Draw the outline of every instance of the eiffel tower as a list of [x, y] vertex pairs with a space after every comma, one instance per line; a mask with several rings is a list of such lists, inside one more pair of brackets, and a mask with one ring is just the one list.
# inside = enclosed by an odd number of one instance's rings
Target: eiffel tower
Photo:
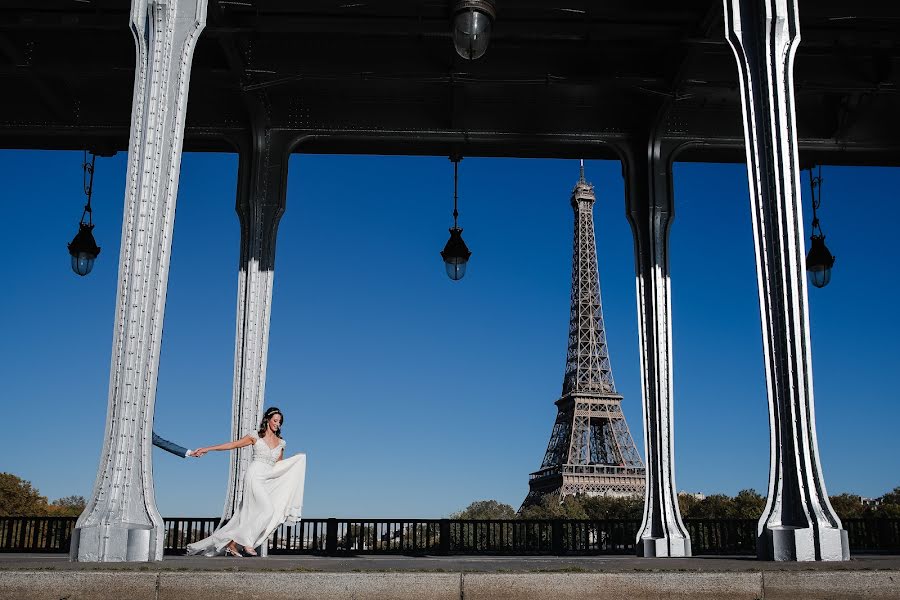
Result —
[[592, 210], [595, 200], [594, 187], [585, 181], [582, 160], [579, 180], [572, 192], [571, 201], [575, 217], [570, 320], [566, 366], [561, 398], [556, 401], [558, 412], [543, 461], [539, 470], [529, 475], [529, 493], [521, 507], [538, 504], [544, 496], [555, 495], [561, 498], [576, 494], [620, 496], [642, 494], [645, 486], [645, 469], [621, 410], [622, 397], [616, 391], [610, 363], [602, 311]]

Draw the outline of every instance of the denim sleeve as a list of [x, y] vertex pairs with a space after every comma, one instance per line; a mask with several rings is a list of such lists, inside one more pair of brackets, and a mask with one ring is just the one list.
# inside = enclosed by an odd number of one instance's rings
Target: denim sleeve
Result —
[[154, 445], [166, 451], [183, 458], [186, 457], [187, 449], [181, 446], [162, 438], [153, 431], [153, 445]]

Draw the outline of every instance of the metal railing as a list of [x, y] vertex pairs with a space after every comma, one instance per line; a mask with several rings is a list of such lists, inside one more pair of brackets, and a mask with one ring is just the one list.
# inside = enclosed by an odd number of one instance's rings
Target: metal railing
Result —
[[576, 474], [605, 476], [642, 475], [646, 472], [644, 467], [626, 466], [588, 465], [584, 465], [567, 464], [560, 466], [553, 466], [544, 468], [529, 475], [529, 480], [535, 480], [550, 476], [565, 474]]
[[202, 539], [208, 536], [219, 526], [220, 518], [176, 518], [164, 518], [165, 535], [164, 540], [164, 554], [184, 554], [188, 544]]
[[76, 517], [26, 516], [19, 517], [0, 517], [0, 552], [29, 552], [68, 553], [71, 533], [77, 519]]
[[[268, 552], [272, 554], [313, 554], [336, 555], [348, 554], [511, 555], [589, 555], [634, 554], [635, 539], [640, 523], [636, 520], [491, 520], [413, 519], [333, 519], [305, 519], [297, 523], [280, 525], [269, 539]], [[0, 552], [67, 553], [76, 517], [0, 517]], [[756, 551], [756, 520], [722, 519], [684, 519], [691, 538], [693, 554], [755, 555]], [[900, 519], [844, 519], [843, 524], [848, 533], [852, 553], [900, 554]], [[165, 518], [165, 554], [183, 554], [188, 543], [207, 537], [219, 524], [219, 518]]]
[[757, 527], [757, 519], [683, 519], [691, 540], [692, 553], [696, 555], [705, 554], [732, 555], [756, 555]]
[[870, 553], [900, 554], [900, 519], [878, 519], [850, 518], [842, 520], [842, 525], [848, 533], [851, 548], [851, 552]]

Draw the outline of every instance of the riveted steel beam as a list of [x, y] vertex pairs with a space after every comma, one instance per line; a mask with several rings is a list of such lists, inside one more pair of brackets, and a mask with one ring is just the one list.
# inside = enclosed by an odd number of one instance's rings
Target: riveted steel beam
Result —
[[664, 141], [658, 134], [668, 107], [667, 103], [646, 136], [634, 138], [621, 146], [626, 188], [626, 215], [632, 228], [635, 258], [637, 307], [638, 311], [646, 464], [645, 506], [641, 525], [636, 540], [637, 555], [647, 557], [691, 557], [691, 542], [679, 511], [674, 475], [673, 390], [671, 295], [668, 252], [669, 228], [674, 215], [672, 187], [672, 164], [675, 153], [684, 143], [679, 141]]
[[800, 38], [797, 0], [724, 0], [726, 35], [737, 60], [741, 90], [749, 187], [757, 267], [770, 426], [770, 471], [767, 503], [758, 527], [758, 556], [763, 559], [784, 561], [849, 560], [847, 535], [829, 502], [820, 465], [815, 422], [807, 289], [804, 265], [804, 238], [793, 80], [794, 57]]
[[153, 416], [167, 283], [191, 64], [195, 43], [205, 23], [207, 0], [133, 0], [130, 16], [136, 47], [136, 73], [133, 97], [125, 201], [105, 438], [95, 483], [89, 502], [78, 520], [72, 540], [70, 558], [75, 561], [147, 561], [162, 560], [164, 525], [155, 503], [151, 457]]
[[[270, 129], [265, 96], [252, 94], [247, 99], [252, 125], [252, 136], [240, 151], [237, 203], [236, 207], [241, 229], [232, 410], [232, 437], [237, 439], [256, 429], [261, 421], [265, 394], [267, 356], [274, 273], [276, 239], [279, 222], [284, 211], [290, 144], [294, 138], [286, 132]], [[229, 519], [237, 511], [243, 497], [244, 476], [251, 460], [252, 448], [246, 447], [231, 453], [228, 486], [223, 511], [223, 520]]]

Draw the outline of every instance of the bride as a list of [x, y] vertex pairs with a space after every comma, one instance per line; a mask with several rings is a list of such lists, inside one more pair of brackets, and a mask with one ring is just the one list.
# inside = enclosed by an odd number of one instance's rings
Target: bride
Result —
[[187, 554], [202, 554], [206, 556], [228, 555], [238, 557], [243, 556], [237, 546], [242, 546], [246, 554], [256, 556], [254, 549], [264, 543], [272, 532], [284, 521], [297, 522], [300, 518], [305, 478], [306, 456], [301, 453], [287, 459], [283, 458], [285, 442], [281, 437], [281, 428], [284, 418], [280, 410], [274, 406], [266, 410], [258, 431], [250, 433], [236, 441], [198, 449], [192, 454], [196, 457], [201, 457], [209, 451], [228, 450], [253, 445], [252, 461], [245, 475], [242, 501], [238, 510], [229, 521], [222, 525], [208, 537], [187, 545]]

